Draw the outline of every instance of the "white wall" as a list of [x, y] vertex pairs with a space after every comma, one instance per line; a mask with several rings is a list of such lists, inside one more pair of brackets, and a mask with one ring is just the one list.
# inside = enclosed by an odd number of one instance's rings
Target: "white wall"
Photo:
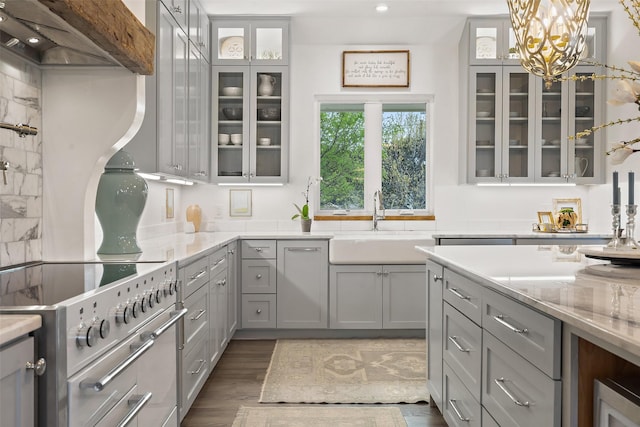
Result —
[[[206, 220], [214, 220], [217, 229], [298, 229], [289, 219], [294, 212], [292, 204], [300, 202], [307, 176], [318, 175], [318, 164], [313, 103], [315, 95], [362, 92], [369, 89], [344, 89], [340, 87], [341, 51], [351, 49], [411, 49], [411, 87], [405, 93], [433, 94], [435, 99], [434, 136], [434, 186], [436, 223], [410, 225], [443, 231], [504, 230], [527, 231], [536, 220], [536, 211], [551, 211], [553, 198], [582, 198], [584, 218], [589, 221], [593, 231], [609, 231], [610, 190], [609, 185], [565, 187], [479, 187], [459, 183], [459, 151], [464, 136], [458, 133], [463, 107], [458, 104], [458, 45], [466, 16], [435, 16], [430, 19], [360, 19], [352, 17], [341, 19], [298, 17], [292, 18], [291, 81], [291, 126], [290, 181], [283, 187], [253, 187], [253, 216], [250, 222], [231, 220], [228, 216], [228, 187], [198, 186], [185, 190], [182, 210], [190, 203], [200, 203]], [[610, 23], [609, 62], [623, 66], [626, 60], [635, 58], [633, 50], [637, 34], [619, 5], [615, 4]], [[616, 170], [621, 171], [621, 186], [626, 202], [626, 171], [639, 168], [640, 156], [636, 154]], [[628, 139], [640, 133], [629, 126], [608, 130], [609, 140]], [[623, 114], [609, 106], [609, 118], [638, 116], [631, 105]], [[345, 223], [315, 224], [314, 229], [346, 228]], [[352, 226], [361, 229], [371, 225], [359, 223]], [[607, 163], [607, 182], [613, 168]], [[383, 93], [394, 93], [388, 90], [378, 90]]]

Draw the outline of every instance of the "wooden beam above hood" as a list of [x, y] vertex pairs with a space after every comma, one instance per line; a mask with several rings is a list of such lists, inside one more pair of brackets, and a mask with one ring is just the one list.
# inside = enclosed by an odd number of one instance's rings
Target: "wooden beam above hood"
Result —
[[151, 75], [154, 71], [155, 43], [155, 35], [140, 22], [121, 0], [37, 0], [98, 46], [108, 53], [123, 66], [132, 71], [144, 75]]

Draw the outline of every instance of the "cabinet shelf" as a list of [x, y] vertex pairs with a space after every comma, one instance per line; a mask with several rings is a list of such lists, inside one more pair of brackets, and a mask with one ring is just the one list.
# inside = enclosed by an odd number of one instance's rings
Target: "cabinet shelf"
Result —
[[281, 147], [278, 145], [272, 145], [268, 146], [257, 146], [258, 150], [279, 150]]
[[217, 98], [221, 101], [242, 101], [244, 97], [240, 96], [226, 96], [222, 95]]
[[218, 148], [221, 149], [237, 150], [241, 150], [242, 148], [242, 144], [237, 144], [239, 145], [218, 145]]
[[260, 95], [256, 97], [258, 101], [258, 102], [263, 101], [277, 101], [282, 99], [282, 97], [280, 96], [260, 96]]
[[282, 122], [280, 121], [257, 121], [258, 126], [259, 125], [266, 126], [277, 126], [281, 125]]
[[221, 125], [242, 125], [244, 121], [240, 120], [220, 120], [218, 123]]

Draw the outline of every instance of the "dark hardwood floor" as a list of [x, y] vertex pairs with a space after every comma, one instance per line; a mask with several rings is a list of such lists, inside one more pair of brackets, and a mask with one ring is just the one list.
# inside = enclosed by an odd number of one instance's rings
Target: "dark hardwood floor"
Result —
[[[267, 371], [273, 349], [275, 344], [275, 340], [232, 340], [206, 383], [182, 423], [181, 427], [214, 427], [231, 426], [239, 406], [267, 406], [258, 402], [262, 384]], [[437, 409], [426, 403], [412, 404], [384, 405], [388, 406], [396, 406], [400, 408], [409, 427], [445, 427], [446, 423]], [[267, 404], [273, 406], [286, 404]], [[293, 404], [287, 404], [287, 406], [300, 406]], [[380, 406], [376, 404], [368, 406]]]

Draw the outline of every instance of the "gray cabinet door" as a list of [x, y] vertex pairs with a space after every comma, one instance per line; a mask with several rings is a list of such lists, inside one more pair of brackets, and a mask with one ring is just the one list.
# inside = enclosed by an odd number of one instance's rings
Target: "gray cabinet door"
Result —
[[328, 327], [327, 317], [328, 305], [328, 241], [289, 240], [277, 242], [277, 328], [307, 328], [320, 329]]
[[426, 296], [425, 265], [384, 265], [383, 270], [383, 329], [424, 329], [426, 325]]
[[382, 329], [382, 267], [377, 265], [331, 265], [330, 270], [330, 329]]
[[227, 269], [220, 271], [215, 275], [211, 277], [209, 298], [210, 316], [209, 333], [210, 331], [210, 367], [214, 367], [222, 352], [226, 346], [228, 337], [227, 332], [227, 295], [226, 291], [227, 277]]
[[0, 397], [0, 412], [2, 416], [2, 425], [13, 426], [23, 426], [28, 427], [34, 425], [34, 374], [25, 368], [26, 362], [33, 361], [34, 353], [34, 341], [31, 336], [0, 350]]
[[233, 242], [228, 245], [227, 250], [227, 283], [226, 287], [228, 304], [227, 307], [227, 313], [228, 317], [227, 324], [228, 338], [232, 337], [238, 325], [238, 309], [239, 305], [238, 292], [238, 255], [237, 242]]
[[427, 308], [427, 385], [433, 402], [439, 407], [442, 412], [443, 408], [443, 296], [443, 267], [430, 261], [426, 261], [426, 270]]

